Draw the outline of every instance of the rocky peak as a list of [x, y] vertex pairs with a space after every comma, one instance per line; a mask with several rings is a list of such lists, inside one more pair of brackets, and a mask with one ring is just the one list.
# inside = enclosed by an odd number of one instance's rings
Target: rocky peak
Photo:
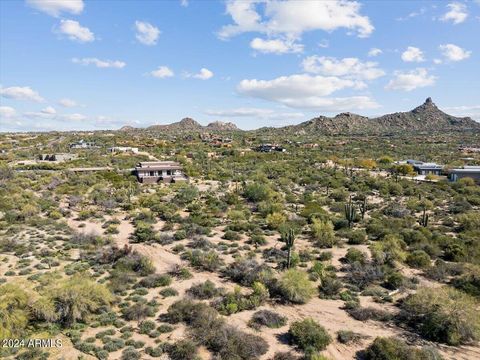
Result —
[[180, 122], [178, 124], [182, 126], [189, 127], [200, 127], [201, 125], [193, 119], [188, 117], [181, 119]]
[[209, 123], [207, 126], [208, 129], [217, 130], [238, 130], [237, 126], [233, 123], [229, 122], [216, 121]]

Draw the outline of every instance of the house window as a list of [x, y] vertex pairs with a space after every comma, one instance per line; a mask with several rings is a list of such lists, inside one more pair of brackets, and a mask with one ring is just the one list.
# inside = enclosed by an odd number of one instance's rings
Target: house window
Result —
[[153, 177], [155, 173], [154, 171], [150, 171], [149, 175]]
[[167, 175], [172, 175], [172, 174], [171, 170], [167, 170]]

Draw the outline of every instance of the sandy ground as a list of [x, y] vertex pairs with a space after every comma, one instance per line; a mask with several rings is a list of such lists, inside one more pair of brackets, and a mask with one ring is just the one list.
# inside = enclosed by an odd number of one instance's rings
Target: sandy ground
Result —
[[[325, 327], [335, 340], [337, 330], [349, 330], [365, 335], [364, 339], [355, 344], [343, 345], [334, 340], [323, 353], [333, 360], [354, 359], [357, 351], [365, 348], [378, 336], [407, 338], [413, 335], [399, 328], [375, 321], [358, 321], [349, 316], [342, 308], [343, 301], [314, 298], [306, 305], [282, 305], [268, 304], [252, 311], [245, 311], [231, 315], [228, 319], [228, 323], [250, 333], [262, 336], [269, 343], [269, 351], [261, 359], [266, 360], [271, 358], [275, 352], [292, 351], [286, 340], [286, 334], [291, 322], [309, 317], [313, 318]], [[235, 284], [220, 277], [216, 273], [194, 271], [192, 279], [175, 281], [169, 286], [178, 291], [179, 296], [163, 298], [158, 294], [159, 289], [151, 289], [146, 297], [150, 300], [154, 298], [161, 304], [157, 315], [163, 314], [172, 303], [186, 295], [186, 291], [194, 284], [210, 280], [219, 286], [232, 290]], [[174, 265], [183, 263], [178, 255], [169, 251], [169, 246], [163, 246], [156, 244], [130, 244], [135, 250], [151, 259], [158, 273], [166, 273]], [[259, 332], [248, 327], [247, 323], [254, 312], [261, 309], [268, 309], [276, 312], [288, 318], [288, 325], [277, 329], [264, 328]], [[448, 359], [473, 359], [480, 358], [480, 351], [478, 347], [467, 346], [454, 348], [431, 343]], [[129, 242], [129, 237], [133, 230], [133, 226], [128, 221], [124, 220], [125, 214], [117, 213], [115, 217], [121, 222], [118, 227], [119, 233], [112, 236], [116, 244], [122, 247]], [[90, 221], [78, 221], [73, 217], [68, 219], [69, 226], [79, 231], [104, 233], [100, 222]], [[185, 326], [181, 324], [176, 324], [174, 332], [160, 335], [161, 340], [175, 341], [184, 337], [185, 333]], [[339, 269], [342, 265], [340, 260], [346, 253], [349, 246], [328, 249], [333, 255], [331, 264]], [[405, 267], [401, 269], [405, 275], [418, 277], [422, 285], [435, 287], [441, 285], [422, 277], [419, 271]], [[377, 304], [369, 297], [360, 296], [362, 306], [372, 306], [395, 311], [395, 307], [390, 304]], [[212, 243], [229, 242], [222, 238], [224, 226], [219, 226], [213, 230], [214, 235], [208, 238]], [[267, 236], [267, 247], [281, 247], [277, 235]], [[154, 342], [146, 335], [135, 334], [133, 338], [146, 342], [147, 346], [155, 346]], [[209, 359], [211, 354], [204, 348], [200, 348], [199, 356], [203, 359]], [[312, 245], [302, 238], [298, 243], [297, 250]], [[368, 244], [352, 246], [368, 254]], [[227, 264], [235, 259], [230, 255], [221, 255]], [[110, 354], [112, 359], [118, 359], [121, 355], [121, 351]], [[88, 330], [89, 336], [103, 329]], [[156, 230], [161, 230], [163, 223], [159, 222], [155, 226]], [[86, 224], [83, 228], [77, 228], [80, 223]], [[143, 353], [141, 358], [151, 358]], [[0, 262], [0, 267], [6, 266]], [[247, 239], [244, 237], [241, 242]]]

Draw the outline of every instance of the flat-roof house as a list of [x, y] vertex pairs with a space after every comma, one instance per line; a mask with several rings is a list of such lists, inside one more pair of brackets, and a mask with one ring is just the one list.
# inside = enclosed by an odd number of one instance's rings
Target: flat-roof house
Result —
[[139, 152], [139, 151], [138, 147], [127, 147], [119, 146], [116, 146], [108, 148], [108, 151], [112, 153], [123, 153], [130, 152], [135, 154]]
[[152, 162], [140, 162], [135, 168], [134, 172], [137, 177], [139, 182], [148, 184], [159, 183], [159, 182], [168, 183], [183, 181], [188, 181], [188, 177], [183, 173], [183, 169], [181, 165], [177, 162], [171, 161], [156, 161]]
[[477, 183], [480, 183], [480, 166], [463, 166], [462, 168], [458, 168], [450, 169], [448, 173], [448, 176], [449, 180], [454, 182], [457, 181], [462, 178], [470, 178], [474, 179]]
[[443, 166], [435, 163], [415, 163], [417, 164], [412, 164], [415, 171], [420, 175], [427, 175], [431, 174], [436, 175], [440, 175], [443, 169]]
[[73, 149], [84, 149], [96, 148], [100, 147], [98, 146], [93, 142], [89, 142], [82, 139], [82, 140], [70, 144], [70, 148]]
[[274, 144], [263, 144], [255, 148], [256, 151], [261, 152], [286, 152], [286, 149], [281, 146]]

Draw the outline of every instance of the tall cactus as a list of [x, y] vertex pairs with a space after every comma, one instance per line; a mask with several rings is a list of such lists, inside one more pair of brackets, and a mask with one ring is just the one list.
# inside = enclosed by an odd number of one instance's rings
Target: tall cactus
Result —
[[349, 202], [345, 204], [345, 215], [346, 219], [348, 222], [348, 226], [351, 227], [355, 218], [356, 212], [355, 208], [352, 202], [352, 197], [350, 196]]
[[424, 207], [423, 210], [422, 216], [419, 220], [420, 225], [427, 228], [429, 220], [429, 216], [426, 212], [426, 207]]
[[366, 195], [361, 202], [359, 204], [359, 208], [361, 215], [362, 220], [364, 220], [367, 209], [367, 200]]
[[287, 252], [287, 268], [291, 268], [291, 255], [295, 240], [295, 234], [294, 230], [291, 228], [281, 233], [281, 240], [286, 244]]

